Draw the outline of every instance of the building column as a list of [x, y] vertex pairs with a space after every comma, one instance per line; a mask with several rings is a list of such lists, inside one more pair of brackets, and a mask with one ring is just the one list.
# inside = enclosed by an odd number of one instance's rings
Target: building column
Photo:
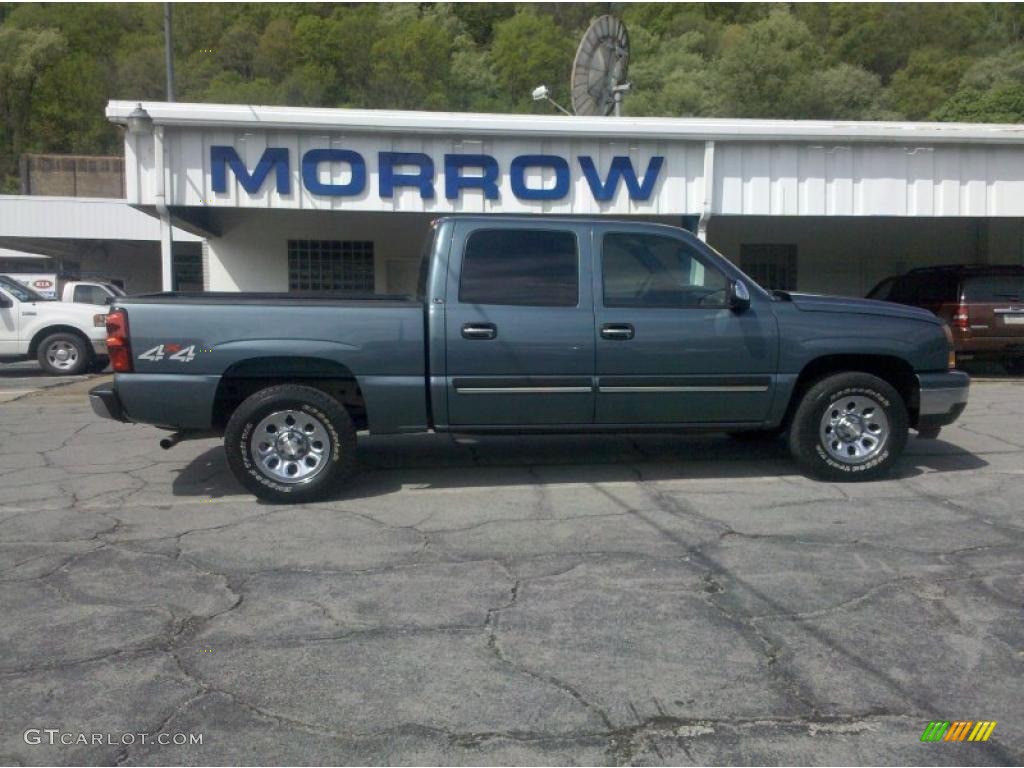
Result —
[[155, 208], [159, 218], [160, 226], [161, 258], [161, 291], [174, 291], [173, 280], [173, 239], [172, 234], [173, 228], [166, 197], [166, 172], [164, 131], [163, 126], [156, 126], [154, 133], [154, 155], [156, 175]]

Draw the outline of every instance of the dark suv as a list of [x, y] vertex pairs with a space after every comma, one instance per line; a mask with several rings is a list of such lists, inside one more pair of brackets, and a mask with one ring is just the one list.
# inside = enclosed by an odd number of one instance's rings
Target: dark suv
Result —
[[1001, 361], [1010, 374], [1024, 374], [1024, 266], [952, 265], [915, 269], [903, 275], [885, 278], [866, 297], [929, 309], [949, 324], [952, 329], [957, 360], [985, 359]]

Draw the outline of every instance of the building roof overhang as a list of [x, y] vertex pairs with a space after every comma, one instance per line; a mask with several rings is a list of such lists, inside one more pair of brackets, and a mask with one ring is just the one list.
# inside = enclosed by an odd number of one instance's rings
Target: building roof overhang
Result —
[[140, 103], [156, 125], [199, 128], [223, 128], [314, 131], [319, 130], [473, 136], [530, 136], [719, 141], [937, 143], [986, 143], [1009, 144], [1024, 143], [1024, 124], [994, 124], [694, 118], [628, 117], [596, 117], [320, 108], [166, 102], [109, 101], [106, 111], [108, 119], [123, 124]]

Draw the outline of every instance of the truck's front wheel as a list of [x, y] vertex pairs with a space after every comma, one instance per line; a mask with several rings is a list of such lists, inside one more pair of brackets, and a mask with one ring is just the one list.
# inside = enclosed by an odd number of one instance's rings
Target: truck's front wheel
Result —
[[345, 408], [336, 400], [318, 389], [299, 385], [280, 385], [261, 390], [242, 402], [231, 417], [225, 431], [225, 448], [229, 465], [240, 482], [259, 498], [278, 503], [301, 503], [321, 499], [339, 486], [353, 471], [355, 464], [356, 430]]
[[826, 377], [809, 388], [797, 407], [790, 431], [790, 449], [796, 459], [805, 470], [823, 479], [838, 481], [875, 480], [888, 472], [906, 445], [908, 430], [908, 419], [906, 407], [899, 393], [884, 380], [866, 373], [845, 372]]

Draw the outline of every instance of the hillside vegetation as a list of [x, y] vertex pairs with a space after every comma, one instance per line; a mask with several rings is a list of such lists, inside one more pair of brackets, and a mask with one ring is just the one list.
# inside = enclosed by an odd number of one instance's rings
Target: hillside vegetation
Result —
[[[530, 91], [542, 82], [566, 105], [569, 71], [578, 40], [591, 18], [613, 9], [625, 19], [631, 36], [634, 91], [625, 102], [625, 113], [634, 115], [1024, 122], [1024, 6], [1017, 4], [607, 4], [206, 4], [174, 6], [174, 50], [178, 101], [193, 101], [405, 109], [551, 113], [551, 105], [531, 101]], [[21, 152], [120, 153], [120, 134], [103, 116], [107, 99], [164, 99], [163, 4], [0, 4], [0, 190], [14, 191], [18, 157]]]

